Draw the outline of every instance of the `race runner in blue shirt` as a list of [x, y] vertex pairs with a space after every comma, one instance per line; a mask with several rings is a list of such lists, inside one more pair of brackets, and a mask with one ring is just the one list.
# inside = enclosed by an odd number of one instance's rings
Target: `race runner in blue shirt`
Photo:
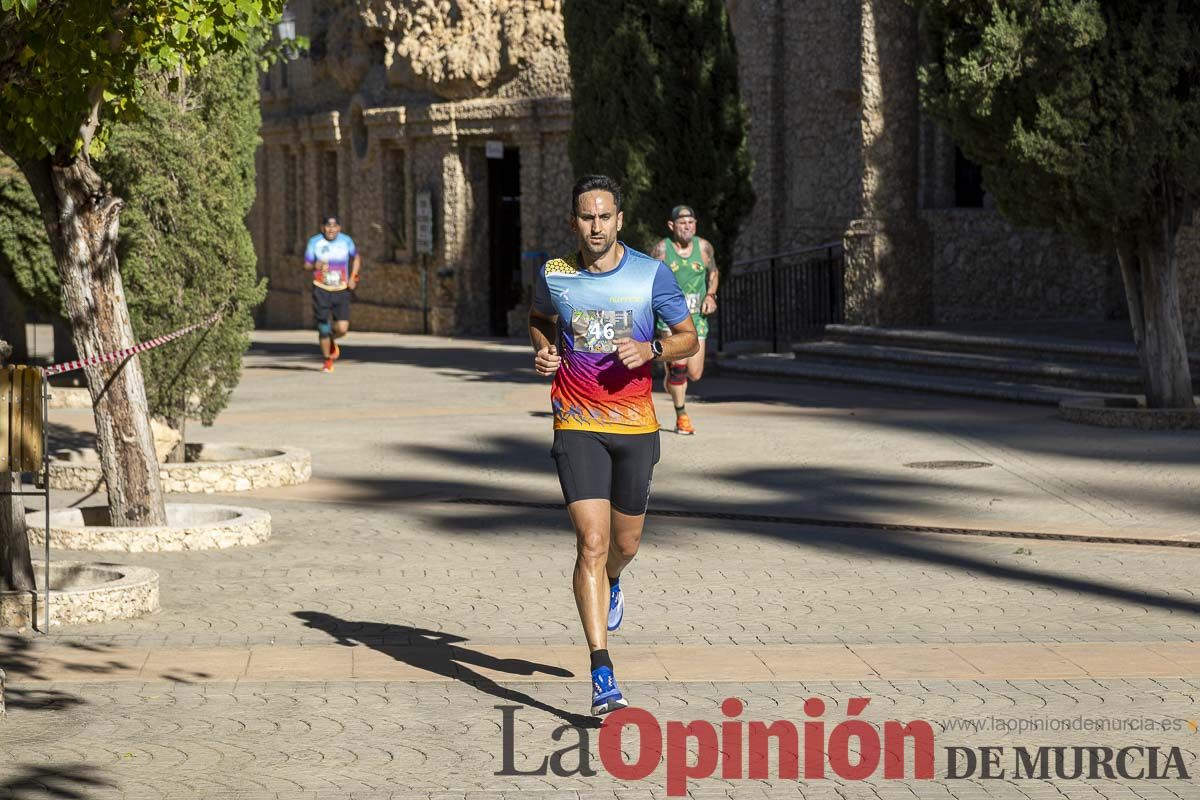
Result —
[[357, 288], [360, 278], [361, 260], [354, 241], [342, 231], [337, 215], [325, 215], [320, 233], [309, 239], [305, 254], [305, 271], [312, 270], [314, 317], [319, 336], [319, 342], [324, 359], [322, 372], [333, 372], [334, 362], [342, 355], [336, 340], [348, 333], [350, 321], [350, 290]]

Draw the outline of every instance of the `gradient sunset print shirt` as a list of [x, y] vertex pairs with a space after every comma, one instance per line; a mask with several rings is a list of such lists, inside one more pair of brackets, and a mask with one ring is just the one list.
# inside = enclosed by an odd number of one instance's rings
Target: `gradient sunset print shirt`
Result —
[[557, 345], [562, 362], [553, 380], [551, 395], [555, 429], [629, 434], [650, 433], [659, 429], [651, 397], [653, 361], [629, 371], [616, 356], [614, 340], [626, 337], [641, 341], [652, 341], [656, 317], [673, 326], [689, 317], [688, 305], [670, 269], [661, 262], [623, 245], [624, 255], [616, 268], [606, 273], [591, 273], [579, 267], [578, 255], [548, 261], [535, 276], [533, 308], [540, 313], [558, 317]]

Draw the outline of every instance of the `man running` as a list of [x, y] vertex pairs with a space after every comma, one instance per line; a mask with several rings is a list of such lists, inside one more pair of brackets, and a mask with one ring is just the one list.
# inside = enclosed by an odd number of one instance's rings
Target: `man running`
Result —
[[[665, 365], [665, 387], [673, 402], [676, 413], [676, 433], [691, 436], [695, 431], [686, 409], [686, 394], [688, 381], [699, 381], [703, 375], [706, 351], [705, 345], [708, 329], [707, 316], [717, 311], [716, 296], [720, 277], [711, 243], [696, 235], [697, 219], [691, 206], [679, 205], [672, 208], [667, 225], [670, 235], [657, 243], [650, 255], [664, 262], [670, 267], [686, 299], [699, 339], [699, 350], [689, 358]], [[666, 338], [673, 334], [661, 322], [658, 326], [659, 336]]]
[[[625, 601], [618, 579], [639, 548], [654, 466], [660, 458], [658, 427], [651, 395], [653, 377], [651, 361], [672, 361], [689, 357], [698, 349], [695, 329], [682, 294], [668, 269], [660, 262], [630, 248], [616, 239], [623, 223], [620, 187], [608, 176], [591, 175], [581, 178], [573, 188], [571, 226], [578, 239], [578, 252], [546, 263], [536, 276], [529, 329], [538, 374], [554, 377], [550, 395], [554, 418], [553, 455], [567, 508], [576, 533], [577, 556], [573, 576], [574, 594], [590, 652], [593, 689], [592, 714], [600, 715], [629, 705], [616, 685], [606, 635], [622, 622]], [[674, 335], [664, 342], [654, 338], [655, 318], [664, 320]]]
[[349, 236], [341, 232], [341, 226], [336, 215], [327, 215], [323, 220], [321, 233], [309, 238], [305, 254], [305, 270], [312, 270], [314, 316], [324, 361], [322, 372], [333, 372], [335, 362], [340, 356], [340, 348], [336, 341], [348, 332], [350, 321], [350, 291], [358, 286], [361, 263], [355, 243]]

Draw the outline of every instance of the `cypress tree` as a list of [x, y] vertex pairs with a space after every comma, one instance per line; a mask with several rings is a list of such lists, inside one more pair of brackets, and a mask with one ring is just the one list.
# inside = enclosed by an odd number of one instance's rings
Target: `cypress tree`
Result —
[[735, 44], [723, 0], [618, 0], [605, 4], [602, 14], [584, 0], [564, 0], [563, 11], [572, 82], [573, 120], [569, 141], [569, 156], [576, 174], [599, 173], [618, 179], [624, 190], [625, 241], [645, 251], [667, 233], [665, 223], [672, 205], [691, 204], [700, 219], [699, 233], [712, 242], [720, 262], [727, 266], [740, 225], [753, 207], [746, 116], [739, 93]]
[[1155, 407], [1193, 407], [1193, 393], [1178, 297], [1176, 234], [1200, 198], [1200, 10], [1195, 3], [1137, 3], [1126, 0], [1013, 0], [1007, 3], [965, 3], [954, 0], [910, 0], [921, 12], [926, 44], [921, 75], [923, 105], [972, 159], [983, 166], [984, 181], [1005, 216], [1019, 224], [1062, 230], [1094, 248], [1115, 252], [1121, 265], [1134, 338], [1139, 348], [1148, 404]]
[[175, 91], [164, 86], [144, 103], [145, 115], [138, 123], [115, 128], [101, 172], [112, 181], [115, 193], [133, 200], [123, 214], [119, 256], [128, 291], [131, 320], [140, 339], [174, 330], [225, 308], [219, 324], [142, 355], [150, 411], [181, 431], [187, 417], [209, 425], [227, 404], [240, 376], [242, 355], [249, 345], [253, 309], [265, 298], [265, 282], [257, 277], [254, 247], [245, 223], [256, 192], [254, 158], [260, 124], [256, 56], [248, 49], [215, 58]]

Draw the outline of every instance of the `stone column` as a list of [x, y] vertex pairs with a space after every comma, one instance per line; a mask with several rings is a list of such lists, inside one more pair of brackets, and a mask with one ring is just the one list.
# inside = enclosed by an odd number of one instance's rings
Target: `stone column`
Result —
[[440, 174], [441, 192], [433, 198], [438, 210], [434, 233], [439, 240], [430, 270], [430, 332], [436, 335], [448, 335], [458, 332], [476, 332], [470, 318], [481, 315], [486, 321], [487, 308], [471, 301], [472, 294], [479, 292], [471, 278], [465, 258], [474, 200], [467, 186], [465, 159], [466, 153], [456, 136], [441, 141]]
[[861, 0], [861, 163], [860, 218], [853, 220], [845, 231], [847, 320], [852, 323], [878, 325], [920, 325], [932, 322], [932, 267], [917, 214], [918, 102], [915, 53], [918, 45], [915, 11], [900, 0]]

